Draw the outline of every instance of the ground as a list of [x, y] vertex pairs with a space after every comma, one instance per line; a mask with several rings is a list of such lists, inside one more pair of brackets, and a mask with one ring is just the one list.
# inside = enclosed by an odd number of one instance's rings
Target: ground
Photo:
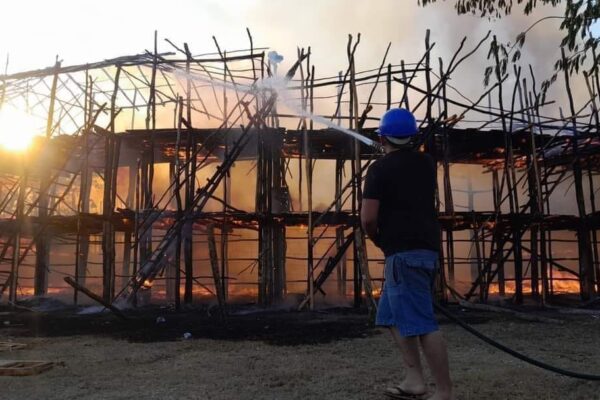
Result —
[[[382, 399], [381, 390], [400, 379], [403, 374], [398, 351], [394, 349], [387, 332], [368, 326], [366, 313], [341, 309], [310, 313], [278, 312], [242, 312], [223, 323], [201, 310], [179, 313], [157, 308], [133, 315], [125, 322], [111, 315], [75, 316], [70, 312], [45, 314], [6, 311], [0, 312], [0, 341], [13, 341], [28, 344], [28, 349], [0, 353], [0, 359], [47, 360], [59, 362], [52, 370], [32, 377], [0, 377], [0, 398], [36, 400], [69, 399], [315, 399]], [[457, 399], [600, 399], [600, 383], [577, 380], [560, 376], [523, 363], [488, 346], [441, 317], [441, 328], [448, 339], [452, 374], [455, 383]], [[600, 319], [591, 315], [560, 317], [566, 323], [558, 324], [526, 322], [510, 317], [455, 308], [453, 312], [486, 334], [522, 352], [559, 366], [582, 372], [600, 374]], [[186, 332], [192, 335], [191, 340], [182, 338]]]

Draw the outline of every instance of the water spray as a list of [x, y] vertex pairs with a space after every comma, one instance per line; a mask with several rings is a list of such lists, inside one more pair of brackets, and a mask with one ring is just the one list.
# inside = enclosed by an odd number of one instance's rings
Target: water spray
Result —
[[273, 67], [274, 75], [260, 80], [255, 81], [252, 85], [236, 84], [218, 81], [203, 76], [195, 73], [188, 72], [182, 69], [170, 67], [170, 72], [181, 77], [217, 86], [222, 88], [245, 93], [252, 95], [257, 95], [268, 91], [276, 94], [278, 99], [297, 116], [303, 118], [307, 118], [319, 124], [325, 125], [329, 128], [345, 134], [369, 146], [371, 146], [381, 151], [381, 144], [359, 133], [347, 128], [343, 127], [324, 117], [312, 113], [302, 108], [297, 101], [290, 96], [290, 91], [289, 84], [301, 60], [296, 63], [285, 76], [277, 76], [276, 73], [278, 64], [283, 60], [283, 56], [274, 51], [268, 53], [269, 61]]

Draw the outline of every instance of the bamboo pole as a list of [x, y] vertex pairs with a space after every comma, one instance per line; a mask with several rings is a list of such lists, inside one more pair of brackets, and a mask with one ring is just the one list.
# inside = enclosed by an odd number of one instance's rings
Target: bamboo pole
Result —
[[27, 171], [25, 163], [25, 160], [22, 160], [22, 174], [20, 182], [19, 191], [16, 208], [15, 225], [15, 230], [13, 244], [13, 252], [12, 257], [11, 270], [9, 279], [10, 283], [9, 300], [11, 303], [15, 304], [17, 298], [18, 278], [19, 274], [21, 234], [23, 219], [23, 214], [25, 198], [25, 194], [27, 185]]
[[[335, 212], [339, 214], [342, 210], [342, 203], [341, 199], [342, 193], [342, 183], [345, 161], [337, 157], [336, 162], [335, 199], [336, 197], [335, 206]], [[347, 292], [346, 286], [347, 274], [346, 256], [344, 251], [344, 254], [341, 258], [336, 267], [337, 273], [337, 281], [338, 295], [345, 297]], [[338, 252], [339, 252], [344, 243], [345, 236], [344, 234], [344, 226], [340, 226], [336, 228], [336, 247]]]
[[[93, 84], [88, 72], [86, 69], [85, 79], [87, 84], [84, 88], [85, 96], [84, 123], [84, 128], [82, 132], [83, 154], [84, 158], [81, 169], [80, 182], [80, 188], [77, 206], [77, 225], [75, 255], [75, 268], [74, 275], [76, 284], [85, 284], [85, 280], [89, 249], [89, 233], [82, 234], [82, 221], [81, 214], [89, 212], [89, 200], [91, 188], [91, 176], [89, 173], [89, 138], [90, 124], [92, 120], [93, 99], [92, 88]], [[78, 290], [73, 290], [73, 301], [76, 306], [78, 302]]]
[[[188, 75], [187, 82], [186, 93], [188, 132], [186, 144], [186, 149], [185, 206], [186, 212], [189, 212], [193, 199], [195, 191], [195, 181], [197, 169], [197, 157], [195, 156], [196, 144], [192, 129], [191, 98], [190, 88], [191, 80]], [[189, 305], [193, 299], [193, 225], [193, 221], [189, 220], [183, 226], [183, 241], [184, 263], [185, 278], [184, 289], [184, 302]], [[186, 59], [186, 72], [189, 72], [191, 67], [192, 55], [187, 43], [184, 44]]]
[[108, 302], [114, 297], [115, 289], [115, 229], [112, 220], [114, 211], [114, 207], [116, 192], [116, 182], [118, 170], [119, 156], [119, 143], [115, 134], [115, 121], [117, 113], [116, 108], [116, 100], [119, 89], [119, 80], [122, 68], [118, 65], [115, 74], [113, 92], [111, 98], [109, 131], [104, 140], [104, 154], [105, 158], [104, 175], [103, 218], [102, 251], [103, 277], [103, 297], [104, 301]]
[[564, 49], [561, 46], [561, 51], [563, 66], [565, 83], [571, 114], [570, 118], [573, 131], [573, 136], [571, 140], [574, 160], [572, 165], [578, 215], [581, 220], [581, 225], [578, 231], [578, 244], [580, 264], [580, 276], [581, 296], [583, 300], [587, 300], [591, 298], [595, 295], [593, 268], [593, 257], [591, 249], [590, 236], [585, 205], [585, 201], [582, 182], [583, 180], [578, 148], [578, 135], [579, 137], [574, 101], [570, 84], [569, 71], [569, 65], [566, 60]]
[[[34, 295], [43, 295], [47, 292], [49, 264], [50, 238], [46, 235], [39, 235], [36, 245], [36, 262], [34, 282]], [[50, 189], [50, 170], [44, 170], [40, 178], [40, 190], [38, 200], [38, 215], [41, 227], [45, 225], [48, 214], [48, 192]], [[54, 72], [50, 92], [49, 105], [47, 117], [46, 132], [46, 141], [51, 138], [53, 131], [58, 78], [58, 74], [61, 64], [57, 58], [54, 68]]]
[[[183, 121], [183, 113], [184, 101], [180, 96], [177, 106], [177, 135], [175, 151], [175, 156], [173, 164], [174, 168], [172, 176], [175, 180], [174, 191], [176, 202], [176, 217], [178, 220], [183, 218], [183, 207], [181, 195], [181, 190], [182, 186], [181, 181], [180, 157], [181, 141], [181, 129]], [[177, 233], [175, 244], [175, 254], [173, 272], [174, 277], [173, 288], [173, 295], [176, 309], [180, 308], [180, 280], [182, 236], [183, 225], [181, 229]], [[185, 175], [186, 182], [189, 182], [189, 178], [188, 168], [185, 168]], [[192, 133], [188, 129], [188, 139]]]
[[[370, 316], [370, 322], [374, 321], [377, 306], [373, 298], [373, 293], [366, 244], [365, 234], [360, 226], [354, 226], [354, 248], [356, 253], [356, 257], [355, 261], [362, 285], [358, 285], [359, 292], [357, 296], [361, 297], [361, 288], [364, 286], [365, 293]], [[360, 41], [360, 33], [352, 51], [349, 55], [350, 71], [350, 86], [352, 114], [354, 118], [354, 125], [359, 134], [362, 130], [362, 125], [365, 119], [359, 122], [359, 118], [358, 107], [359, 103], [356, 83], [355, 80], [355, 53], [357, 46]], [[354, 142], [354, 160], [353, 158], [354, 169], [357, 173], [354, 175], [355, 183], [355, 215], [359, 216], [362, 200], [362, 175], [359, 171], [363, 171], [361, 157], [361, 146], [359, 141], [355, 139]], [[370, 110], [370, 104], [367, 104], [364, 115]], [[383, 67], [384, 63], [382, 63], [379, 70]]]
[[[222, 211], [224, 215], [221, 226], [220, 248], [221, 252], [221, 276], [224, 278], [220, 281], [221, 285], [220, 289], [226, 299], [227, 297], [227, 279], [225, 279], [229, 274], [228, 270], [229, 238], [228, 229], [229, 231], [228, 214], [228, 208], [231, 201], [230, 178], [229, 172], [224, 178], [222, 187], [223, 193], [223, 198]], [[229, 150], [229, 138], [226, 134], [224, 138], [225, 142], [225, 154], [228, 154]]]
[[208, 245], [210, 258], [210, 262], [212, 271], [214, 284], [218, 302], [220, 316], [223, 317], [226, 315], [226, 302], [224, 294], [222, 288], [223, 287], [221, 282], [222, 278], [219, 271], [219, 264], [214, 234], [214, 225], [210, 223], [207, 227], [208, 239]]
[[[494, 232], [493, 237], [495, 241], [494, 244], [497, 250], [497, 256], [495, 260], [497, 269], [499, 292], [500, 296], [505, 296], [505, 273], [503, 257], [503, 242], [499, 234], [495, 233], [500, 229], [495, 225], [493, 231]], [[501, 203], [502, 195], [499, 182], [498, 172], [495, 168], [493, 171], [493, 206], [497, 213], [501, 210]]]

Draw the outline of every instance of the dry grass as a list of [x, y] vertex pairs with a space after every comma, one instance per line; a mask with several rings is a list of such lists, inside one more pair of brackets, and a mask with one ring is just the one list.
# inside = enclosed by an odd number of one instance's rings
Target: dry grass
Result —
[[[71, 399], [312, 399], [380, 399], [382, 388], [400, 379], [402, 371], [397, 352], [386, 334], [373, 334], [363, 338], [343, 339], [324, 344], [285, 346], [269, 344], [261, 341], [199, 339], [148, 343], [135, 343], [104, 336], [20, 337], [12, 338], [30, 345], [28, 349], [10, 353], [0, 353], [0, 359], [39, 359], [65, 362], [63, 366], [58, 366], [39, 376], [19, 378], [0, 377], [0, 398], [36, 400]], [[458, 399], [600, 399], [600, 384], [566, 378], [529, 366], [496, 351], [452, 325], [444, 324], [443, 329], [449, 341], [452, 372]], [[563, 326], [517, 322], [496, 318], [477, 327], [499, 340], [529, 354], [561, 366], [584, 372], [600, 374], [600, 320], [587, 316], [572, 319]], [[0, 330], [0, 340], [7, 340], [6, 331]]]

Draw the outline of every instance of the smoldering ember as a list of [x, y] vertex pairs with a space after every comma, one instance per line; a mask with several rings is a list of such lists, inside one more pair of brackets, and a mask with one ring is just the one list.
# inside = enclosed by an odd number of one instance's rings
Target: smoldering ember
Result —
[[[386, 39], [379, 59], [359, 55], [378, 40], [377, 33], [342, 33], [334, 40], [341, 51], [321, 70], [318, 41], [281, 55], [264, 36], [258, 41], [252, 27], [241, 32], [244, 42], [227, 49], [214, 35], [186, 42], [162, 37], [160, 30], [134, 54], [69, 63], [58, 57], [52, 66], [13, 71], [7, 55], [0, 87], [0, 399], [117, 399], [138, 396], [153, 399], [426, 399], [579, 399], [600, 399], [600, 275], [598, 190], [600, 186], [600, 75], [596, 45], [598, 2], [583, 16], [587, 34], [561, 44], [558, 24], [544, 26], [550, 15], [521, 16], [519, 37], [507, 37], [488, 20], [491, 30], [447, 41], [427, 19], [416, 24], [411, 52], [400, 51]], [[383, 301], [384, 276], [389, 260], [364, 229], [367, 171], [384, 156], [385, 135], [382, 114], [396, 108], [411, 110], [419, 128], [407, 151], [429, 155], [437, 169], [434, 204], [441, 238], [432, 296], [438, 322], [447, 341], [453, 393], [442, 390], [423, 337], [425, 389], [411, 390], [411, 367], [401, 338], [399, 350], [376, 315]], [[554, 31], [556, 53], [540, 55], [550, 68], [538, 68], [528, 36], [537, 29]], [[466, 19], [442, 3], [418, 9], [421, 17], [439, 6], [459, 22]], [[553, 12], [565, 19], [574, 5], [558, 3]], [[496, 2], [456, 1], [458, 12], [464, 6]], [[398, 175], [418, 175], [419, 170], [398, 171]], [[519, 8], [501, 19], [516, 19]], [[194, 47], [215, 49], [196, 54]]]

